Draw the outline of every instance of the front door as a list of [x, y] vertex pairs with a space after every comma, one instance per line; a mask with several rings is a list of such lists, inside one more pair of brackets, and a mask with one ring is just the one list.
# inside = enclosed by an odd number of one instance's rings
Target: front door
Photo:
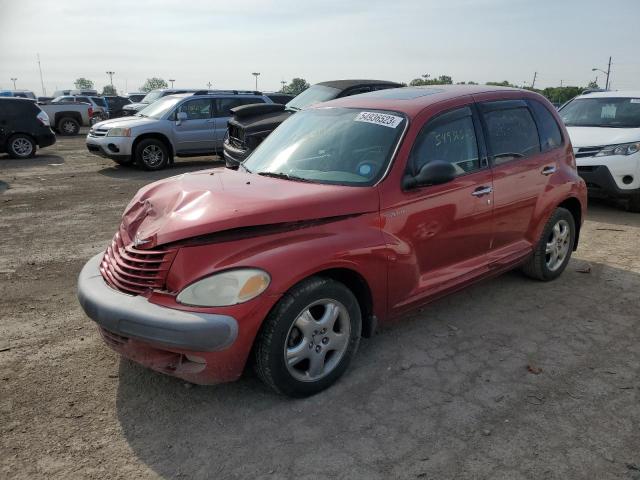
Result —
[[443, 113], [428, 121], [417, 136], [407, 166], [408, 173], [415, 175], [426, 162], [441, 160], [454, 164], [457, 174], [455, 179], [444, 184], [420, 187], [405, 191], [401, 201], [382, 210], [383, 229], [393, 252], [390, 262], [388, 284], [390, 312], [397, 314], [436, 295], [450, 291], [487, 272], [487, 257], [492, 235], [493, 176], [487, 162], [478, 117], [470, 104]]
[[200, 153], [213, 152], [215, 149], [215, 137], [214, 124], [215, 120], [212, 115], [212, 100], [209, 98], [200, 98], [187, 101], [180, 105], [176, 111], [176, 120], [178, 113], [183, 112], [187, 113], [187, 119], [179, 122], [177, 120], [174, 125], [174, 136], [177, 153], [187, 154], [192, 153]]

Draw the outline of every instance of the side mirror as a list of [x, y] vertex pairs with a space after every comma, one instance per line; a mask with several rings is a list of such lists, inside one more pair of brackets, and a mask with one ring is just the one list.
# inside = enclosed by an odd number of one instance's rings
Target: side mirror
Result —
[[186, 112], [180, 111], [182, 112], [178, 112], [176, 116], [176, 122], [179, 126], [181, 122], [187, 120], [188, 118], [188, 116]]
[[435, 160], [429, 162], [422, 166], [422, 167], [416, 176], [406, 175], [403, 180], [403, 189], [407, 190], [418, 187], [432, 185], [442, 184], [453, 180], [456, 176], [456, 170], [453, 164], [442, 160]]

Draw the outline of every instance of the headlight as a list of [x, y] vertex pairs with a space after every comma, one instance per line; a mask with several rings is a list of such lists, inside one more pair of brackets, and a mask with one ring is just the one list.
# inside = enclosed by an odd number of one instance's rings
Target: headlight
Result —
[[256, 297], [266, 290], [270, 282], [270, 276], [262, 270], [248, 268], [231, 270], [212, 275], [188, 286], [177, 295], [177, 302], [187, 305], [212, 307], [217, 306], [228, 306], [246, 302]]
[[130, 128], [112, 128], [107, 131], [107, 136], [120, 137], [130, 137], [131, 132]]
[[602, 150], [595, 155], [597, 157], [603, 156], [624, 155], [631, 155], [637, 153], [640, 149], [640, 142], [636, 142], [632, 143], [615, 145], [611, 145], [603, 147]]

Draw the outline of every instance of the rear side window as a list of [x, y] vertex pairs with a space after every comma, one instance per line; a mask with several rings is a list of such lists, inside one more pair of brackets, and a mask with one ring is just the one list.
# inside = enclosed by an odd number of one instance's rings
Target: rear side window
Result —
[[104, 98], [98, 97], [91, 97], [92, 99], [95, 103], [96, 104], [100, 106], [105, 107], [107, 106], [105, 102]]
[[487, 134], [494, 165], [500, 165], [509, 161], [530, 156], [540, 152], [540, 142], [535, 122], [528, 108], [523, 107], [487, 111], [483, 114], [487, 128]]
[[243, 105], [253, 104], [260, 103], [266, 103], [262, 97], [241, 97], [235, 98], [229, 97], [227, 98], [219, 98], [215, 100], [216, 106], [216, 116], [221, 117], [227, 117], [232, 115], [230, 109]]
[[549, 111], [542, 103], [536, 100], [529, 100], [529, 103], [536, 117], [539, 133], [542, 152], [556, 148], [562, 145], [562, 136], [560, 128], [552, 114]]
[[429, 122], [421, 131], [417, 138], [412, 151], [410, 164], [413, 176], [417, 174], [424, 165], [431, 161], [438, 160], [449, 162], [455, 166], [457, 175], [461, 175], [481, 169], [475, 132], [470, 108], [466, 107], [445, 114]]

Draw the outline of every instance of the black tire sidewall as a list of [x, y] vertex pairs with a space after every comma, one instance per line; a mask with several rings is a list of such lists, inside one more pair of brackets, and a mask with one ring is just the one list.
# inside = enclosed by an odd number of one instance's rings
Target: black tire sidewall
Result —
[[[168, 165], [169, 161], [169, 152], [167, 147], [162, 141], [154, 139], [147, 139], [139, 142], [136, 147], [135, 156], [135, 160], [137, 164], [146, 170], [153, 171], [164, 169]], [[159, 164], [154, 166], [150, 166], [144, 163], [142, 156], [143, 149], [151, 145], [155, 145], [159, 147], [162, 151], [164, 156], [163, 161]]]
[[[62, 136], [73, 136], [78, 134], [80, 129], [80, 125], [79, 124], [75, 119], [68, 117], [64, 117], [58, 122], [58, 126], [57, 128], [59, 132]], [[63, 124], [67, 122], [71, 122], [74, 126], [74, 131], [71, 133], [66, 132], [63, 127]]]
[[[557, 208], [545, 226], [538, 246], [539, 252], [538, 258], [541, 263], [541, 271], [545, 280], [552, 280], [560, 276], [568, 265], [575, 244], [576, 234], [576, 228], [574, 219], [571, 213], [567, 210], [563, 208]], [[567, 254], [561, 267], [553, 271], [549, 269], [546, 263], [546, 243], [553, 228], [559, 220], [564, 220], [568, 222], [570, 229], [570, 246]]]
[[[361, 334], [361, 312], [357, 299], [347, 287], [334, 280], [322, 278], [312, 278], [297, 286], [294, 291], [282, 298], [276, 307], [267, 318], [266, 322], [272, 322], [271, 339], [268, 346], [268, 368], [270, 369], [273, 385], [278, 391], [294, 397], [305, 397], [319, 392], [330, 386], [338, 380], [346, 370], [357, 350]], [[284, 353], [285, 343], [291, 326], [296, 318], [308, 305], [317, 300], [325, 298], [336, 300], [343, 304], [349, 313], [351, 328], [349, 343], [347, 350], [334, 370], [326, 376], [314, 382], [303, 382], [296, 379], [288, 372], [285, 362]]]
[[[28, 135], [24, 134], [17, 134], [12, 136], [8, 139], [7, 146], [7, 151], [10, 157], [16, 159], [24, 159], [33, 158], [36, 153], [37, 146], [33, 138]], [[20, 138], [23, 138], [31, 143], [32, 149], [30, 154], [26, 156], [21, 155], [14, 151], [12, 145], [15, 140]]]

